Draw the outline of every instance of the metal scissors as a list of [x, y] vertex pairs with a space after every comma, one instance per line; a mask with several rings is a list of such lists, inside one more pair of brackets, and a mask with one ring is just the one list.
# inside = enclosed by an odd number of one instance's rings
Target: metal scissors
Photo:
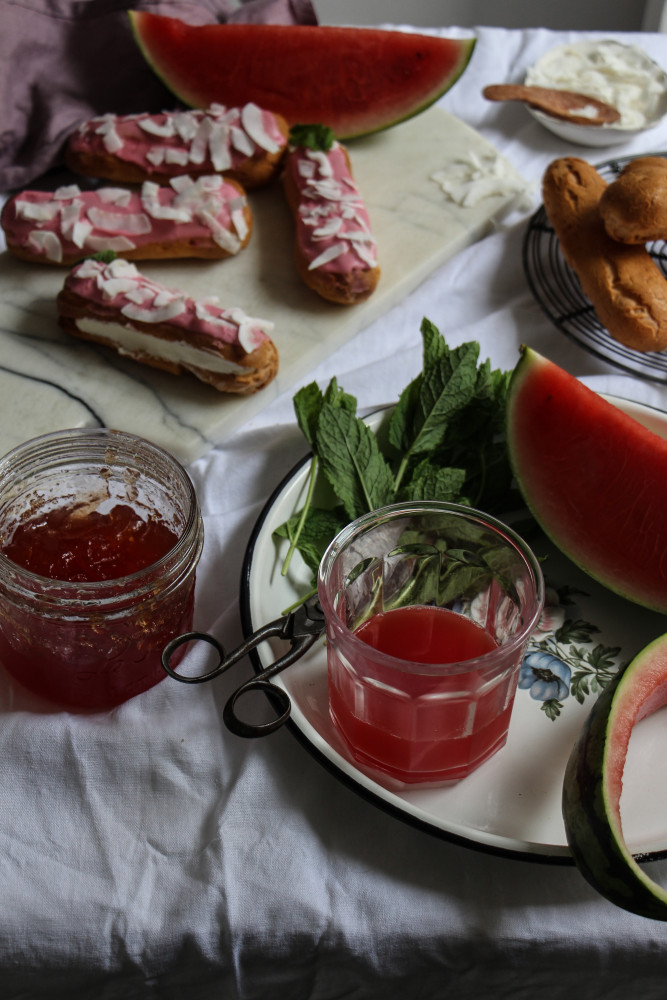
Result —
[[[210, 634], [195, 631], [184, 633], [171, 640], [163, 649], [161, 659], [163, 668], [169, 676], [181, 682], [190, 684], [207, 682], [221, 675], [265, 640], [272, 637], [284, 639], [290, 642], [290, 648], [285, 654], [237, 688], [227, 701], [223, 711], [223, 721], [230, 731], [241, 737], [252, 738], [267, 735], [277, 730], [288, 720], [291, 710], [291, 703], [288, 693], [270, 683], [271, 679], [306, 653], [323, 633], [325, 626], [324, 615], [316, 595], [311, 597], [292, 611], [255, 631], [231, 653], [225, 655], [223, 646]], [[187, 642], [200, 640], [206, 642], [218, 652], [219, 662], [214, 668], [200, 675], [188, 676], [177, 672], [171, 665], [171, 659], [178, 648]], [[267, 693], [278, 714], [273, 720], [262, 724], [247, 723], [237, 715], [236, 708], [238, 700], [248, 692], [258, 690]]]

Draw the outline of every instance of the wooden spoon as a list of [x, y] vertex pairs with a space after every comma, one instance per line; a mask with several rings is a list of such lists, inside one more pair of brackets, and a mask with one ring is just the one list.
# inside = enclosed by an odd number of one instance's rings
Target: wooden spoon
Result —
[[[514, 84], [488, 85], [483, 91], [483, 96], [490, 100], [496, 101], [517, 100], [559, 119], [582, 125], [597, 126], [617, 122], [621, 116], [617, 109], [599, 100], [580, 93], [543, 87]], [[586, 114], [577, 114], [585, 108]]]

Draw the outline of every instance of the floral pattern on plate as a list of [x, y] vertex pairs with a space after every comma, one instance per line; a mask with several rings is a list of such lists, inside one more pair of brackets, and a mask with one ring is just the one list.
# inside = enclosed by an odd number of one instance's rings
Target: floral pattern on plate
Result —
[[584, 593], [568, 586], [556, 588], [547, 585], [544, 611], [522, 662], [518, 684], [519, 690], [527, 690], [531, 698], [541, 703], [541, 709], [552, 722], [559, 717], [563, 709], [563, 702], [571, 695], [582, 705], [589, 694], [598, 695], [622, 665], [619, 646], [608, 646], [595, 640], [601, 629], [580, 616], [575, 597]]

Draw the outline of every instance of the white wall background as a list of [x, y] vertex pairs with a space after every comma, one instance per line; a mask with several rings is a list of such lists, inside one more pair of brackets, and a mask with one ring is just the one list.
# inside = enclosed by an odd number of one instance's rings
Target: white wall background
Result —
[[336, 25], [347, 24], [368, 25], [384, 23], [403, 23], [418, 26], [492, 26], [512, 28], [529, 27], [543, 27], [555, 30], [567, 30], [654, 31], [663, 30], [663, 9], [667, 0], [550, 0], [546, 3], [540, 3], [536, 0], [314, 0], [320, 23]]

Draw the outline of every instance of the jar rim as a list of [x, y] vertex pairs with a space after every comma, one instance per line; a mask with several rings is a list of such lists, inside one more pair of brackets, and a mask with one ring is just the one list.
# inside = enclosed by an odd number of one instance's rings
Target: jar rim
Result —
[[177, 566], [182, 562], [198, 559], [203, 543], [203, 532], [199, 503], [193, 482], [182, 464], [164, 448], [136, 434], [107, 427], [71, 428], [47, 433], [33, 438], [15, 447], [0, 458], [0, 485], [9, 468], [18, 464], [20, 468], [41, 455], [51, 459], [51, 467], [66, 463], [68, 458], [73, 459], [75, 452], [62, 450], [74, 446], [79, 450], [86, 445], [100, 445], [101, 441], [127, 448], [129, 452], [141, 451], [158, 459], [169, 472], [176, 475], [183, 486], [185, 517], [183, 526], [174, 545], [156, 561], [127, 575], [98, 581], [70, 581], [42, 575], [26, 568], [13, 560], [0, 549], [0, 575], [11, 575], [22, 579], [21, 589], [27, 592], [34, 588], [43, 597], [45, 591], [51, 591], [55, 601], [67, 601], [81, 608], [91, 605], [99, 606], [105, 602], [105, 591], [115, 590], [115, 597], [110, 600], [127, 599], [141, 593], [141, 583], [148, 577], [155, 577], [163, 569], [171, 565]]

